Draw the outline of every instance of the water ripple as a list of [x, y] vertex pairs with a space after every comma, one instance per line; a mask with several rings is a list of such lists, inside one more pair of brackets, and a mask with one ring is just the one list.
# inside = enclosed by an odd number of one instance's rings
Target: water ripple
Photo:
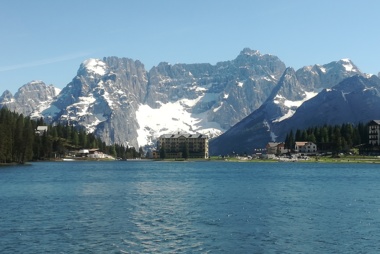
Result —
[[29, 167], [6, 169], [0, 170], [0, 253], [376, 253], [380, 251], [378, 240], [380, 236], [380, 172], [376, 165], [306, 164], [295, 164], [291, 164], [209, 163], [166, 163], [142, 162], [74, 163], [67, 168], [64, 163], [36, 163]]

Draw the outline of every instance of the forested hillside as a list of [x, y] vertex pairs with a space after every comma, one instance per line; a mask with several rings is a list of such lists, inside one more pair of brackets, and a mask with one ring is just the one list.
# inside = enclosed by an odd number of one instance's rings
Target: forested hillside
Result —
[[295, 133], [292, 131], [287, 134], [285, 141], [285, 147], [290, 149], [294, 148], [295, 142], [302, 141], [312, 142], [317, 144], [319, 150], [327, 150], [335, 152], [346, 152], [355, 147], [364, 144], [368, 144], [368, 125], [361, 123], [357, 125], [348, 124], [336, 125], [326, 125], [319, 127], [314, 127], [303, 130], [297, 129]]
[[53, 126], [49, 125], [47, 131], [41, 134], [36, 132], [37, 126], [44, 126], [46, 125], [42, 119], [36, 121], [17, 113], [11, 111], [4, 107], [0, 109], [0, 163], [24, 163], [33, 160], [45, 160], [53, 158], [57, 159], [65, 156], [69, 150], [74, 150], [84, 148], [98, 148], [100, 151], [122, 159], [139, 157], [139, 155], [134, 148], [127, 148], [121, 145], [117, 145], [107, 146], [101, 139], [96, 137], [92, 134], [87, 134], [84, 129], [77, 129], [73, 126], [60, 124]]

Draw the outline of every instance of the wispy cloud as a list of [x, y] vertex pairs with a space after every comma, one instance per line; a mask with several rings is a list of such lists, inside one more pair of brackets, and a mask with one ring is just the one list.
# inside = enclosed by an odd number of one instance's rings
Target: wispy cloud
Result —
[[22, 69], [26, 68], [39, 66], [51, 64], [71, 60], [90, 55], [92, 53], [86, 52], [82, 52], [78, 53], [69, 54], [65, 55], [36, 61], [6, 66], [0, 66], [0, 72]]

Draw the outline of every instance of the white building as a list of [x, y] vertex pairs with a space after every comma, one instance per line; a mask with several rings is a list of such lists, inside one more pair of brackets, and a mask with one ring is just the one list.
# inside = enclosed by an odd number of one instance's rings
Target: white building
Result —
[[36, 132], [35, 133], [40, 135], [41, 136], [45, 133], [43, 132], [47, 132], [48, 130], [48, 126], [37, 126]]
[[312, 142], [296, 142], [295, 147], [295, 151], [301, 153], [316, 153], [317, 151], [317, 145]]

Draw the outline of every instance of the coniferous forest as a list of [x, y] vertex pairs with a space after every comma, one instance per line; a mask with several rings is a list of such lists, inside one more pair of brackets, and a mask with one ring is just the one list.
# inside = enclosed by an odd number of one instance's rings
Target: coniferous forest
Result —
[[295, 145], [295, 142], [301, 141], [312, 142], [318, 145], [318, 150], [329, 151], [334, 153], [343, 152], [347, 152], [354, 148], [364, 144], [368, 144], [368, 124], [358, 123], [360, 124], [355, 125], [348, 123], [347, 124], [337, 125], [326, 125], [318, 127], [311, 127], [304, 130], [297, 129], [295, 133], [292, 131], [286, 135], [285, 142], [285, 148], [293, 149]]
[[[0, 163], [23, 163], [30, 161], [56, 159], [64, 157], [68, 151], [72, 150], [96, 148], [103, 153], [108, 154], [116, 158], [126, 159], [140, 157], [142, 152], [138, 153], [134, 147], [129, 148], [122, 145], [115, 144], [110, 146], [105, 144], [101, 139], [90, 133], [86, 133], [85, 129], [79, 129], [73, 126], [60, 124], [54, 125], [47, 125], [42, 118], [38, 120], [34, 120], [29, 117], [25, 117], [21, 114], [13, 112], [4, 107], [0, 109]], [[37, 126], [48, 126], [48, 130], [40, 134], [36, 132]]]

